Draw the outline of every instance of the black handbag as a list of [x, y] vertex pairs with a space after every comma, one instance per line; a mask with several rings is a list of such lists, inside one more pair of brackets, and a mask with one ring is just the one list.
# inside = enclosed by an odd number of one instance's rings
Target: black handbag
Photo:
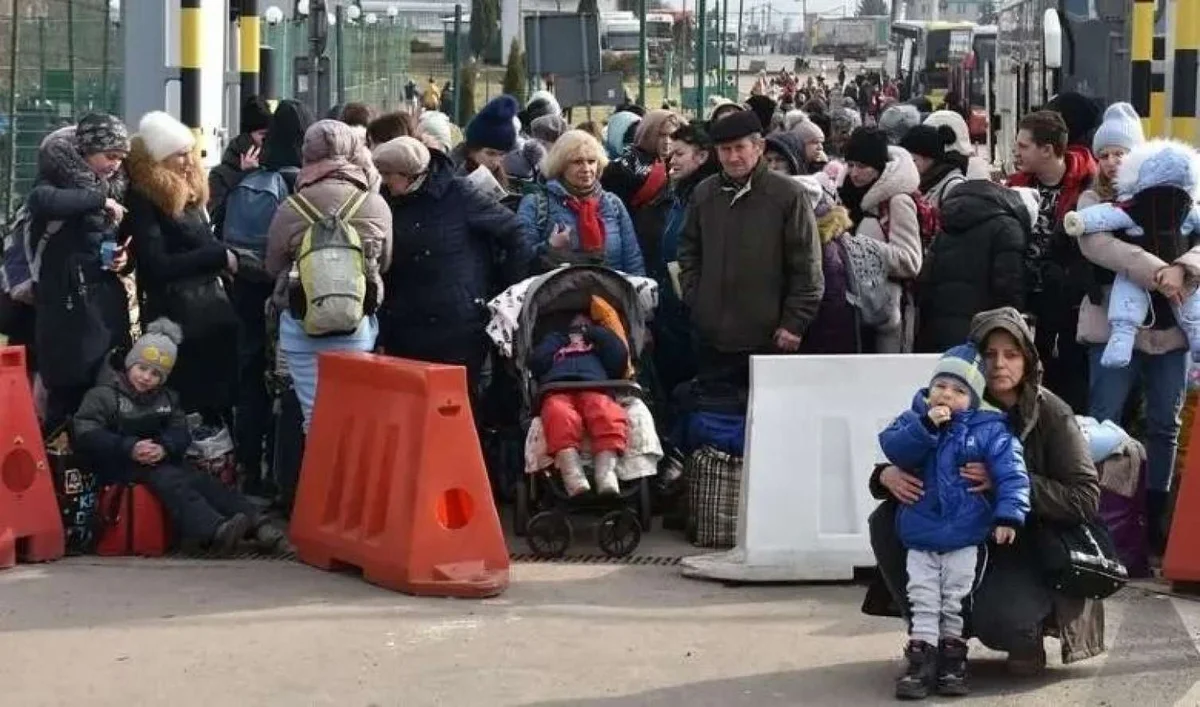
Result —
[[1069, 597], [1101, 600], [1109, 597], [1125, 586], [1129, 579], [1127, 570], [1118, 558], [1115, 544], [1107, 527], [1097, 518], [1073, 526], [1041, 523], [1033, 525], [1037, 550], [1042, 568], [1050, 587]]
[[224, 281], [216, 274], [184, 278], [170, 283], [166, 286], [166, 315], [181, 326], [185, 339], [201, 338], [218, 333], [237, 324], [236, 314], [229, 299]]

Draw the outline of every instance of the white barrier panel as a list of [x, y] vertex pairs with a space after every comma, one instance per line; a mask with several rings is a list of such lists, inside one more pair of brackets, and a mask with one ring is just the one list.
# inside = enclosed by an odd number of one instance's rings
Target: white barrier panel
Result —
[[852, 580], [855, 567], [874, 566], [866, 519], [877, 503], [868, 492], [869, 473], [883, 458], [877, 441], [878, 433], [899, 413], [909, 408], [915, 392], [928, 384], [938, 355], [846, 355], [838, 356], [754, 356], [751, 362], [749, 413], [736, 547], [730, 551], [682, 559], [684, 576], [746, 582]]

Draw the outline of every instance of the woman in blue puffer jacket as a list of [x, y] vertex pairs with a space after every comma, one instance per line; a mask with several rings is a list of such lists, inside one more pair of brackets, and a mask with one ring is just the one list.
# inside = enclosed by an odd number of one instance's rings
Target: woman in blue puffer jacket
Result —
[[570, 130], [557, 141], [545, 159], [543, 172], [548, 180], [544, 192], [526, 195], [522, 200], [518, 212], [525, 241], [543, 264], [597, 262], [631, 275], [645, 275], [645, 267], [633, 223], [624, 205], [617, 196], [602, 189], [598, 178], [608, 161], [603, 148], [593, 136], [580, 130]]

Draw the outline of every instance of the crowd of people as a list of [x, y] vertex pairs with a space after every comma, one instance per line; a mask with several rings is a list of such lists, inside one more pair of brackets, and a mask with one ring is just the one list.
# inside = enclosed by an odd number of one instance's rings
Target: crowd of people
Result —
[[[465, 366], [479, 424], [506, 411], [486, 329], [489, 299], [527, 276], [565, 265], [591, 264], [653, 279], [660, 289], [651, 347], [657, 416], [671, 429], [676, 390], [731, 391], [743, 406], [753, 354], [955, 353], [883, 447], [895, 464], [876, 468], [871, 488], [885, 502], [871, 519], [872, 539], [890, 598], [903, 608], [936, 583], [937, 563], [913, 555], [959, 548], [919, 542], [906, 518], [934, 476], [976, 492], [999, 486], [1019, 551], [995, 553], [974, 598], [969, 631], [1028, 671], [1045, 665], [1041, 634], [1054, 631], [1069, 662], [1104, 650], [1100, 603], [1060, 595], [1036, 578], [1020, 531], [1025, 513], [1076, 522], [1096, 514], [1098, 481], [1073, 413], [1122, 423], [1136, 391], [1144, 401], [1149, 513], [1155, 546], [1160, 548], [1190, 354], [1179, 307], [1200, 279], [1200, 251], [1183, 225], [1197, 190], [1197, 154], [1188, 146], [1145, 140], [1138, 117], [1126, 103], [1102, 109], [1078, 94], [1063, 94], [1021, 119], [1013, 154], [1018, 171], [1001, 182], [977, 155], [961, 112], [931, 109], [924, 98], [900, 103], [896, 83], [859, 76], [839, 87], [786, 74], [762, 79], [744, 104], [715, 100], [708, 115], [691, 120], [668, 108], [620, 107], [604, 124], [570, 125], [553, 94], [538, 91], [523, 105], [507, 94], [492, 100], [461, 129], [433, 102], [382, 115], [350, 103], [317, 120], [301, 102], [249, 100], [219, 166], [206, 173], [197, 159], [193, 132], [164, 112], [142, 116], [132, 137], [118, 118], [93, 113], [46, 136], [38, 153], [38, 181], [24, 201], [19, 250], [28, 256], [31, 283], [7, 282], [3, 327], [10, 340], [30, 346], [48, 432], [73, 420], [77, 446], [114, 479], [168, 465], [158, 492], [189, 542], [228, 549], [246, 538], [277, 542], [245, 505], [178, 470], [184, 412], [233, 430], [243, 491], [277, 494], [286, 513], [297, 472], [278, 456], [270, 412], [282, 379], [298, 401], [294, 440], [302, 448], [318, 386], [316, 356], [325, 351], [362, 351]], [[957, 469], [943, 467], [941, 443], [915, 454], [907, 444], [969, 414], [1007, 447]], [[925, 596], [910, 646], [908, 685], [935, 680], [930, 655], [965, 661], [961, 620], [943, 635]], [[572, 348], [595, 339], [584, 320], [545, 344], [540, 375], [567, 367]], [[1094, 228], [1070, 236], [1063, 224], [1105, 204], [1126, 214], [1141, 230]], [[1110, 294], [1119, 275], [1146, 295], [1131, 329], [1118, 327]], [[1130, 330], [1132, 352], [1122, 366], [1103, 358], [1111, 335]], [[990, 535], [990, 522], [971, 517], [971, 531], [952, 541], [972, 548]], [[121, 398], [154, 419], [130, 428]], [[965, 689], [965, 673], [951, 671], [948, 690]], [[311, 258], [321, 248], [340, 249], [328, 264]], [[573, 488], [588, 484], [571, 466]], [[584, 357], [569, 366], [601, 366]]]

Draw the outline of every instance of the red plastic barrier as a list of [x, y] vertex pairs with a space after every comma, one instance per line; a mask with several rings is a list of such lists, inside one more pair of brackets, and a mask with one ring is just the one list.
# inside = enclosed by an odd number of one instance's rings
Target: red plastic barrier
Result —
[[496, 596], [508, 586], [508, 555], [485, 469], [484, 460], [468, 401], [465, 369], [366, 354], [332, 353], [319, 356], [319, 385], [290, 530], [300, 560], [326, 570], [345, 564], [360, 567], [366, 580], [387, 588], [416, 595], [472, 597]]
[[95, 553], [104, 556], [118, 556], [137, 555], [147, 557], [160, 557], [166, 553], [170, 542], [170, 527], [166, 519], [164, 509], [159, 501], [146, 486], [132, 484], [116, 484], [105, 487], [100, 495], [98, 511], [101, 515], [103, 526]]
[[25, 353], [23, 347], [0, 347], [0, 568], [12, 567], [18, 560], [36, 562], [54, 560], [63, 556], [65, 549], [65, 537], [38, 421], [27, 376]]

